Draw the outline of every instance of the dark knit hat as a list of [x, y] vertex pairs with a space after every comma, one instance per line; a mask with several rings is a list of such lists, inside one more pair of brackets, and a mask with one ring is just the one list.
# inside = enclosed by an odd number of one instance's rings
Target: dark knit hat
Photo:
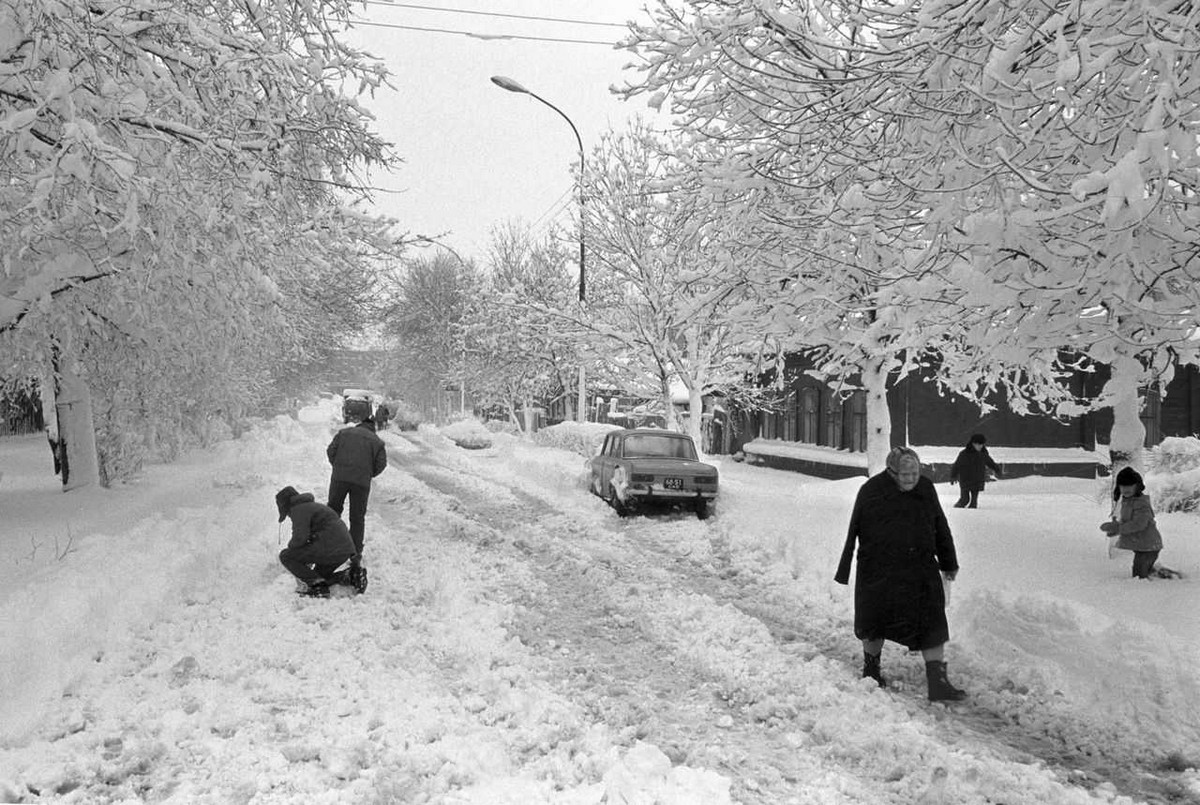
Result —
[[987, 440], [985, 435], [978, 433], [974, 433], [970, 438], [969, 443], [986, 444]]
[[278, 522], [282, 523], [286, 518], [290, 509], [292, 499], [300, 494], [294, 487], [288, 485], [275, 494], [275, 500], [279, 514], [279, 518]]
[[1140, 474], [1131, 466], [1124, 466], [1116, 475], [1113, 494], [1114, 499], [1121, 497], [1120, 486], [1135, 486], [1135, 496], [1142, 494], [1145, 488], [1144, 480]]

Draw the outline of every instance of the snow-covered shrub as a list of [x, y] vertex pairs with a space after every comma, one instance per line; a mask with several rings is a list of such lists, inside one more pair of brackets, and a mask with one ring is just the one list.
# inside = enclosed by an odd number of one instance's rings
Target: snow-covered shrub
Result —
[[621, 427], [605, 423], [588, 423], [565, 422], [540, 429], [533, 435], [534, 443], [566, 450], [577, 453], [587, 458], [594, 456], [602, 445], [605, 434]]
[[1191, 437], [1167, 437], [1157, 446], [1147, 451], [1147, 468], [1146, 483], [1157, 512], [1200, 511], [1200, 438]]
[[388, 401], [388, 407], [391, 415], [391, 425], [395, 428], [402, 431], [416, 431], [422, 420], [420, 413], [415, 409], [402, 402]]
[[1154, 508], [1157, 512], [1191, 512], [1200, 511], [1200, 468], [1178, 473], [1149, 475], [1146, 479], [1148, 492], [1152, 497]]
[[480, 421], [473, 419], [463, 419], [450, 424], [441, 429], [442, 434], [453, 441], [460, 447], [467, 449], [483, 449], [491, 446], [493, 441], [492, 433]]
[[1194, 469], [1200, 468], [1200, 438], [1190, 436], [1188, 437], [1167, 437], [1157, 446], [1149, 449], [1147, 459], [1147, 470], [1152, 473], [1181, 473]]
[[495, 433], [504, 433], [512, 435], [519, 435], [521, 431], [519, 427], [513, 422], [506, 420], [488, 419], [484, 424], [489, 431]]

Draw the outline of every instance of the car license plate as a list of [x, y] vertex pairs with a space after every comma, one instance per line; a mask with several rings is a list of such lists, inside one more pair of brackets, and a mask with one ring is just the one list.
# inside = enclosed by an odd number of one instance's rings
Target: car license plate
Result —
[[683, 478], [675, 477], [664, 478], [663, 485], [665, 489], [672, 490], [684, 490], [684, 482]]

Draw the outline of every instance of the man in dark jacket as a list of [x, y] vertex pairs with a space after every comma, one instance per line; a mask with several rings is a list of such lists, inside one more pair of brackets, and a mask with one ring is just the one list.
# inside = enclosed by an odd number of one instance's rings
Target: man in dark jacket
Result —
[[348, 530], [338, 515], [325, 505], [316, 502], [312, 493], [300, 494], [292, 485], [279, 490], [275, 497], [280, 523], [290, 516], [292, 523], [292, 536], [287, 547], [279, 553], [280, 562], [298, 579], [308, 585], [300, 594], [317, 597], [329, 597], [329, 583], [343, 580], [338, 576], [338, 567], [355, 556], [355, 549]]
[[332, 468], [327, 505], [338, 514], [342, 514], [347, 497], [349, 497], [349, 528], [356, 554], [350, 571], [356, 580], [363, 573], [362, 564], [365, 516], [373, 478], [383, 472], [387, 465], [386, 447], [375, 431], [374, 421], [368, 417], [354, 426], [341, 429], [334, 436], [327, 448], [327, 455]]
[[960, 483], [960, 499], [954, 504], [956, 508], [977, 508], [979, 493], [985, 488], [987, 467], [999, 476], [1003, 473], [991, 457], [986, 448], [986, 436], [977, 433], [972, 435], [968, 443], [958, 455], [950, 471], [950, 483]]
[[920, 473], [920, 460], [913, 449], [899, 446], [888, 453], [886, 470], [864, 482], [857, 495], [842, 556], [834, 581], [848, 585], [856, 540], [858, 544], [854, 624], [855, 634], [862, 642], [864, 654], [863, 677], [874, 678], [881, 687], [886, 684], [881, 672], [881, 653], [885, 639], [922, 652], [926, 665], [929, 700], [963, 700], [965, 692], [951, 685], [947, 678], [943, 646], [949, 639], [943, 580], [952, 581], [959, 570], [952, 535], [932, 482]]

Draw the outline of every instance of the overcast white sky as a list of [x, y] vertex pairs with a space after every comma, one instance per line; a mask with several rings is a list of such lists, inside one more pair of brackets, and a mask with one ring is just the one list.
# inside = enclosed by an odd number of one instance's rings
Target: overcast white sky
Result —
[[[504, 91], [490, 81], [491, 75], [509, 76], [560, 109], [578, 128], [585, 150], [590, 152], [606, 129], [623, 130], [633, 115], [655, 116], [642, 99], [623, 104], [608, 88], [623, 81], [622, 68], [633, 60], [632, 54], [598, 42], [615, 42], [625, 35], [625, 28], [612, 26], [643, 15], [644, 0], [417, 0], [407, 3], [370, 2], [363, 13], [366, 24], [357, 28], [352, 41], [386, 61], [397, 89], [380, 94], [371, 105], [381, 132], [406, 162], [393, 174], [371, 176], [372, 185], [395, 192], [379, 192], [377, 211], [396, 218], [409, 232], [437, 236], [465, 258], [484, 257], [491, 228], [510, 219], [531, 223], [539, 237], [554, 220], [571, 231], [576, 199], [572, 167], [578, 158], [578, 146], [569, 126], [555, 111], [527, 95]], [[579, 41], [489, 40], [485, 36], [537, 37]], [[571, 24], [552, 20], [577, 20], [610, 25]]]

